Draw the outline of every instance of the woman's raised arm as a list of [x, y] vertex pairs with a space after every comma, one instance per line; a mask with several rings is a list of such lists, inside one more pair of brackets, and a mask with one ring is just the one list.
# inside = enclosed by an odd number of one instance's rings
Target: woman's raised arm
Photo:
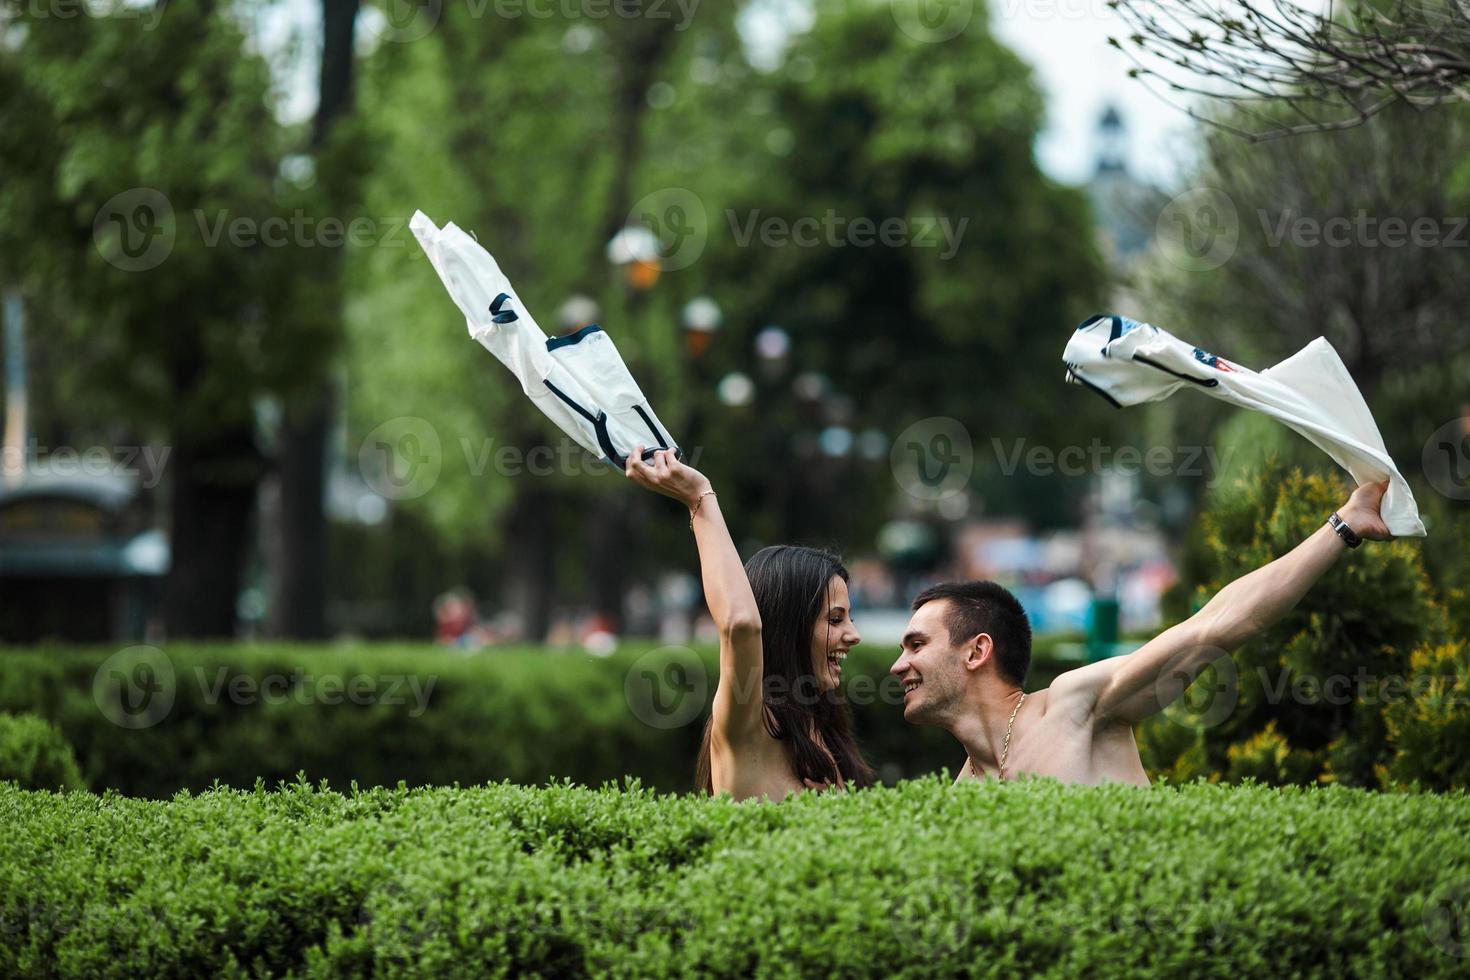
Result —
[[761, 709], [762, 664], [761, 621], [755, 598], [709, 480], [700, 472], [678, 461], [670, 450], [658, 451], [649, 462], [643, 462], [641, 446], [627, 457], [626, 475], [636, 483], [684, 503], [689, 510], [700, 559], [704, 596], [720, 636], [720, 678], [713, 709], [716, 732], [725, 738], [764, 724]]

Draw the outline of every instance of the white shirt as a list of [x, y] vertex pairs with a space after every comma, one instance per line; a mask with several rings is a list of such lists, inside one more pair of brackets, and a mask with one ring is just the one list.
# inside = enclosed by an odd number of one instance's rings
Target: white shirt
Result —
[[627, 454], [637, 447], [678, 449], [621, 359], [610, 336], [594, 323], [566, 337], [547, 338], [527, 310], [492, 256], [469, 235], [450, 222], [440, 230], [419, 210], [410, 221], [411, 229], [465, 319], [470, 335], [510, 369], [533, 404], [577, 443], [621, 470]]
[[1397, 536], [1422, 536], [1426, 533], [1410, 488], [1388, 454], [1371, 412], [1336, 351], [1325, 338], [1318, 337], [1289, 359], [1258, 373], [1187, 343], [1154, 326], [1117, 315], [1099, 314], [1081, 323], [1069, 341], [1064, 354], [1068, 381], [1087, 386], [1118, 407], [1160, 400], [1185, 387], [1276, 418], [1311, 441], [1353, 476], [1357, 484], [1390, 480], [1380, 511], [1391, 533]]

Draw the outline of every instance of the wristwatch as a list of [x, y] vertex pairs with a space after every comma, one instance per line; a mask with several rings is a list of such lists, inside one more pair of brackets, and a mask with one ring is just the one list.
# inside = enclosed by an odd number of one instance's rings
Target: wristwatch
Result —
[[1362, 543], [1362, 539], [1336, 512], [1329, 517], [1328, 523], [1347, 545], [1351, 549], [1355, 549]]

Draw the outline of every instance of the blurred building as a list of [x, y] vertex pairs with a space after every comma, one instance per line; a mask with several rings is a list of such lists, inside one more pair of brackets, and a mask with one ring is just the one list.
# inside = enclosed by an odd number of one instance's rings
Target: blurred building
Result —
[[149, 525], [148, 510], [135, 480], [117, 476], [55, 477], [33, 473], [0, 492], [0, 643], [26, 643], [52, 639], [74, 642], [123, 642], [144, 640], [161, 590], [161, 581], [168, 568], [170, 553], [164, 532]]

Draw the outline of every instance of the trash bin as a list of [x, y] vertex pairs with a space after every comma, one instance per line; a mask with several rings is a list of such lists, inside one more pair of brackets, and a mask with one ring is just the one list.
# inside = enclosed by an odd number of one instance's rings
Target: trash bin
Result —
[[1119, 613], [1119, 603], [1116, 597], [1108, 596], [1098, 596], [1093, 599], [1089, 608], [1086, 642], [1089, 662], [1094, 662], [1111, 657], [1118, 641]]

